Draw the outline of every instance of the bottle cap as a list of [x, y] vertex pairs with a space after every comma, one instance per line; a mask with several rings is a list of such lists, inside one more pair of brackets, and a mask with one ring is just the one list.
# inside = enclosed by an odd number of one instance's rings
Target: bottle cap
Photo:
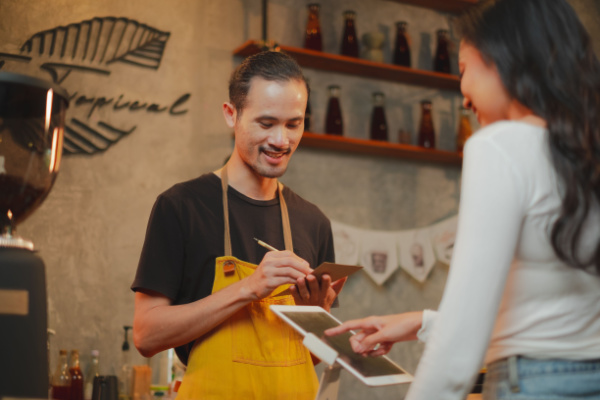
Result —
[[95, 357], [98, 357], [99, 355], [99, 350], [91, 350], [91, 355]]

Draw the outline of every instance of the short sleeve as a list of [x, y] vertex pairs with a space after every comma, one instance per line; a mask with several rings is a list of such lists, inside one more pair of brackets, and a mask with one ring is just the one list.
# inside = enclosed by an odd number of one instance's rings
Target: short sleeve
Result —
[[176, 207], [168, 197], [161, 195], [157, 199], [153, 207], [148, 224], [145, 238], [135, 278], [131, 288], [134, 291], [145, 289], [156, 291], [166, 296], [172, 300], [176, 299], [181, 281], [185, 256], [183, 234]]

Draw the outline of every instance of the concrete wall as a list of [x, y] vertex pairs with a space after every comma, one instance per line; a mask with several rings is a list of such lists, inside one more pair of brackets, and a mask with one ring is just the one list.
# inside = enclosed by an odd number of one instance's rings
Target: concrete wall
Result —
[[[54, 188], [40, 209], [17, 229], [21, 235], [34, 241], [47, 266], [49, 327], [57, 331], [51, 342], [52, 368], [59, 348], [79, 348], [86, 364], [90, 349], [100, 349], [103, 374], [118, 371], [123, 325], [132, 325], [134, 294], [128, 289], [134, 276], [149, 213], [156, 196], [173, 184], [219, 167], [232, 149], [231, 133], [222, 120], [220, 106], [227, 98], [227, 82], [230, 72], [240, 60], [232, 56], [232, 50], [248, 39], [261, 37], [260, 0], [169, 0], [92, 1], [54, 0], [50, 3], [31, 0], [0, 0], [0, 53], [20, 54], [21, 45], [36, 32], [100, 17], [112, 16], [133, 19], [171, 34], [158, 69], [141, 69], [122, 63], [110, 64], [110, 76], [74, 71], [61, 84], [72, 94], [76, 92], [91, 97], [118, 98], [168, 105], [187, 92], [192, 96], [178, 110], [190, 110], [183, 115], [97, 108], [89, 118], [90, 104], [72, 101], [69, 116], [95, 127], [99, 121], [108, 121], [123, 129], [136, 129], [105, 151], [92, 155], [65, 156]], [[332, 152], [300, 147], [282, 181], [319, 206], [332, 219], [358, 227], [381, 230], [397, 230], [423, 227], [458, 212], [460, 168]], [[335, 82], [342, 87], [342, 106], [347, 136], [366, 138], [373, 91], [383, 91], [387, 97], [387, 113], [392, 141], [400, 127], [415, 132], [419, 121], [418, 102], [425, 97], [433, 100], [439, 147], [452, 150], [460, 94], [305, 69], [312, 85], [313, 130], [322, 130], [327, 99], [326, 86]], [[437, 28], [451, 28], [451, 16], [434, 11], [388, 1], [333, 0], [322, 2], [321, 21], [324, 34], [324, 51], [338, 52], [342, 26], [341, 10], [356, 10], [358, 34], [378, 30], [386, 35], [386, 58], [389, 62], [395, 21], [407, 20], [413, 41], [413, 67], [425, 67], [435, 44], [434, 35]], [[425, 283], [421, 285], [399, 269], [381, 288], [364, 275], [353, 276], [341, 295], [342, 307], [333, 313], [341, 319], [435, 307], [440, 300], [448, 268], [438, 263]], [[269, 7], [269, 37], [279, 43], [302, 47], [307, 0], [271, 0]], [[351, 399], [403, 397], [407, 387], [368, 389], [344, 372], [340, 398]], [[571, 0], [592, 34], [599, 35], [600, 8], [598, 0]], [[390, 355], [410, 372], [414, 372], [423, 347], [417, 343], [398, 344]], [[6, 61], [3, 70], [24, 72], [47, 79], [51, 78], [39, 65], [54, 60], [32, 55], [32, 62]], [[146, 363], [137, 353], [134, 363]]]

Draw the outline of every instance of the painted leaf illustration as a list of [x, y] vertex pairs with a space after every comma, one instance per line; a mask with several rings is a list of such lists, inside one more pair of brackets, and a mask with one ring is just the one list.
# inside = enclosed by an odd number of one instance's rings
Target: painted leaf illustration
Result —
[[[97, 17], [87, 20], [38, 32], [28, 38], [22, 46], [19, 54], [0, 53], [0, 70], [4, 65], [6, 60], [13, 62], [28, 62], [41, 60], [40, 68], [50, 73], [54, 82], [61, 84], [73, 70], [104, 75], [111, 75], [110, 66], [116, 63], [123, 63], [130, 66], [157, 70], [160, 65], [170, 33], [129, 18], [128, 17]], [[135, 125], [124, 130], [104, 121], [99, 121], [94, 124], [70, 117], [65, 126], [64, 148], [65, 154], [85, 154], [90, 155], [103, 152], [136, 129]]]
[[22, 54], [47, 58], [52, 61], [43, 64], [42, 68], [50, 72], [55, 82], [60, 83], [74, 69], [106, 74], [111, 74], [107, 67], [112, 63], [121, 62], [138, 67], [158, 69], [170, 34], [134, 20], [123, 17], [96, 17], [89, 20], [58, 27], [36, 33], [26, 40], [21, 49]]

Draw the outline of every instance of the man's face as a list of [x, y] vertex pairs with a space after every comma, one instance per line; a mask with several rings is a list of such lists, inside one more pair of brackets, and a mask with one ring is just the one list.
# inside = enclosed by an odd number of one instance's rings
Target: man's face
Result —
[[240, 114], [239, 110], [234, 110], [231, 120], [235, 133], [236, 151], [241, 159], [254, 173], [263, 177], [274, 178], [282, 176], [285, 172], [291, 156], [296, 149], [302, 137], [304, 126], [304, 118], [307, 101], [307, 90], [304, 82], [300, 80], [281, 81], [268, 81], [260, 77], [256, 77], [251, 80], [250, 89], [246, 99], [246, 105]]

